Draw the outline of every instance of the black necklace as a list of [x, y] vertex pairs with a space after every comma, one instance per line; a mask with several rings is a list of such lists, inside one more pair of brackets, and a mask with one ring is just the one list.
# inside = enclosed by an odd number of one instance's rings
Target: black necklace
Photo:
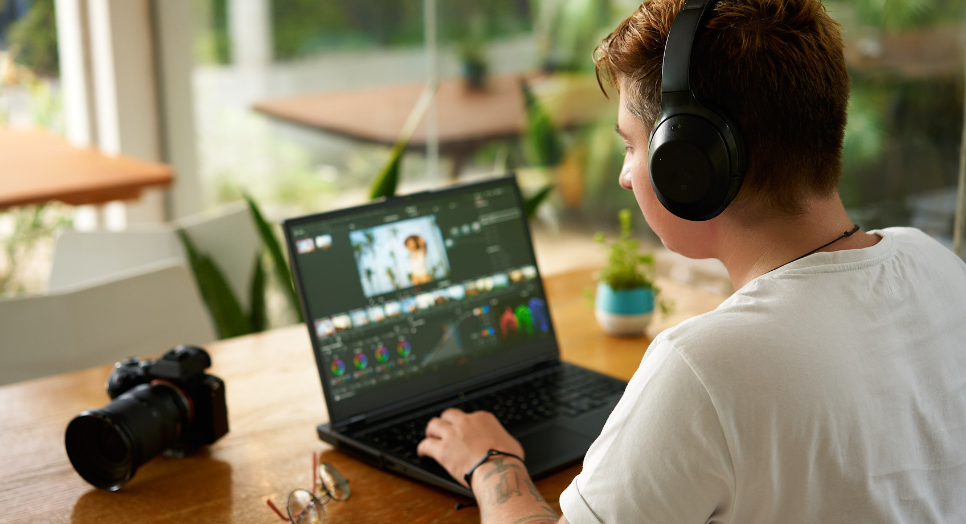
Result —
[[799, 260], [817, 252], [842, 239], [850, 236], [859, 230], [861, 228], [855, 224], [852, 230], [845, 232], [840, 236], [833, 240], [797, 258], [783, 264], [765, 273], [766, 274], [776, 270], [782, 267], [791, 263]]

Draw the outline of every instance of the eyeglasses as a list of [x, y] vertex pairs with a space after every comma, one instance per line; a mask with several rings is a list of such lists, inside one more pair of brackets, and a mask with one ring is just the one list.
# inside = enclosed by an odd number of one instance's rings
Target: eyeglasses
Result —
[[342, 476], [335, 467], [328, 463], [319, 463], [317, 454], [313, 452], [312, 461], [313, 468], [312, 479], [312, 490], [302, 489], [296, 489], [289, 494], [287, 501], [287, 518], [270, 499], [266, 499], [266, 504], [284, 521], [288, 521], [293, 524], [323, 524], [326, 515], [324, 505], [331, 500], [344, 501], [349, 498], [351, 491], [349, 487], [349, 481]]

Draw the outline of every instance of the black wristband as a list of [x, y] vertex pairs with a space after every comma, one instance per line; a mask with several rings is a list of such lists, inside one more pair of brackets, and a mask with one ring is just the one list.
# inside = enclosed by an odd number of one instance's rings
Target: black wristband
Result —
[[493, 449], [489, 449], [483, 457], [474, 465], [470, 469], [464, 476], [464, 479], [467, 485], [471, 490], [471, 477], [475, 470], [483, 464], [490, 458], [497, 455], [507, 456], [518, 459], [521, 463], [525, 463], [522, 458], [513, 454], [500, 451]]

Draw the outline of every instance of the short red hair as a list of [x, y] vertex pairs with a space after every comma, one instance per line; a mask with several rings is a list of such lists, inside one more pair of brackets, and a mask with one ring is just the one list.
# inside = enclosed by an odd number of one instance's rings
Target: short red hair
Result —
[[[735, 120], [744, 137], [749, 160], [746, 177], [734, 205], [753, 217], [800, 214], [804, 200], [810, 196], [827, 196], [835, 192], [841, 172], [841, 160], [850, 84], [844, 57], [840, 25], [832, 19], [818, 0], [722, 0], [714, 7], [715, 14], [701, 30], [693, 48], [690, 79], [693, 92], [700, 101], [719, 108]], [[650, 129], [660, 112], [663, 53], [670, 26], [686, 0], [647, 0], [599, 44], [594, 56], [598, 77], [623, 91], [626, 107]]]

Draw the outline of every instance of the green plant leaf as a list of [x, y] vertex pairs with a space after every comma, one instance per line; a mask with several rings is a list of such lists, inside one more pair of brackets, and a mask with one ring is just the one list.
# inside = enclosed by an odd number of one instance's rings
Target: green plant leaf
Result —
[[600, 243], [608, 252], [608, 263], [599, 273], [598, 280], [605, 282], [614, 290], [631, 289], [642, 287], [650, 289], [657, 297], [661, 291], [654, 285], [654, 259], [652, 254], [639, 254], [640, 246], [639, 241], [632, 237], [632, 213], [626, 209], [622, 209], [618, 214], [620, 225], [620, 234], [617, 239], [608, 241], [602, 233], [595, 234], [595, 240]]
[[526, 81], [521, 79], [520, 83], [524, 98], [525, 106], [526, 123], [523, 135], [524, 148], [530, 163], [536, 167], [554, 167], [560, 163], [564, 155], [563, 143], [559, 131], [555, 126], [549, 114], [535, 96]]
[[553, 183], [550, 183], [535, 194], [525, 200], [525, 209], [527, 218], [532, 219], [536, 214], [539, 207], [547, 198], [555, 187]]
[[250, 286], [250, 308], [249, 318], [254, 332], [260, 332], [265, 330], [267, 326], [266, 283], [264, 267], [262, 260], [262, 253], [260, 252], [255, 256], [254, 263], [253, 274]]
[[396, 195], [400, 177], [400, 168], [403, 154], [415, 130], [428, 109], [435, 95], [435, 89], [427, 87], [422, 93], [411, 111], [390, 153], [389, 158], [373, 181], [370, 192], [370, 199], [388, 198]]
[[251, 195], [244, 193], [243, 195], [250, 209], [254, 223], [264, 246], [266, 247], [271, 258], [276, 276], [284, 290], [290, 305], [296, 314], [299, 323], [303, 320], [289, 265], [284, 255], [279, 241], [272, 229], [271, 225], [266, 221], [257, 204]]
[[208, 256], [199, 252], [184, 230], [178, 229], [177, 233], [185, 250], [197, 284], [214, 322], [220, 339], [243, 335], [253, 332], [252, 324], [243, 312], [238, 300], [235, 296], [221, 271], [213, 260]]
[[390, 157], [374, 180], [371, 187], [370, 194], [370, 199], [386, 198], [395, 197], [399, 181], [399, 174], [402, 157], [408, 140], [404, 143], [394, 145], [390, 153]]

